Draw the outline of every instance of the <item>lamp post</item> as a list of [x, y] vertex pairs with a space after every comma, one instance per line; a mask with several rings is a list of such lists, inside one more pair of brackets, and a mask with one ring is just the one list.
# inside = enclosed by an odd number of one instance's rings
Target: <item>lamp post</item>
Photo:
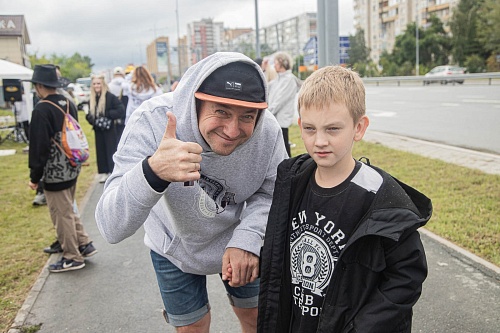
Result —
[[419, 6], [417, 1], [416, 7], [417, 5], [416, 12], [416, 23], [415, 21], [416, 30], [415, 35], [416, 33], [416, 65], [415, 69], [416, 71], [415, 75], [418, 76], [419, 76], [419, 25], [418, 16]]
[[180, 42], [179, 27], [179, 21], [178, 4], [178, 0], [176, 0], [176, 15], [177, 33], [177, 48], [178, 66], [179, 78], [180, 78], [182, 73], [181, 62]]
[[260, 58], [261, 56], [260, 44], [259, 31], [258, 12], [258, 0], [255, 0], [255, 13], [256, 31], [256, 58]]

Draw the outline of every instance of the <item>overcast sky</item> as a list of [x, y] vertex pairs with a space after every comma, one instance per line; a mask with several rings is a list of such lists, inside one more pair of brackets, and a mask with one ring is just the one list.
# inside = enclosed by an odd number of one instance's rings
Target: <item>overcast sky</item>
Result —
[[[153, 41], [155, 37], [168, 36], [173, 47], [176, 43], [177, 37], [176, 6], [178, 1], [179, 23], [179, 33], [181, 37], [186, 34], [187, 24], [204, 18], [210, 18], [223, 23], [226, 28], [255, 28], [255, 0], [83, 0], [79, 1], [67, 0], [0, 0], [0, 14], [5, 15], [24, 15], [31, 43], [28, 47], [29, 54], [36, 52], [39, 56], [53, 54], [70, 56], [77, 52], [90, 57], [95, 65], [93, 71], [98, 71], [116, 66], [125, 66], [129, 63], [140, 64], [146, 62], [145, 50], [147, 45]], [[316, 12], [318, 0], [258, 0], [259, 14], [259, 26], [264, 27], [306, 12]], [[345, 36], [353, 32], [353, 0], [339, 0], [340, 34]]]

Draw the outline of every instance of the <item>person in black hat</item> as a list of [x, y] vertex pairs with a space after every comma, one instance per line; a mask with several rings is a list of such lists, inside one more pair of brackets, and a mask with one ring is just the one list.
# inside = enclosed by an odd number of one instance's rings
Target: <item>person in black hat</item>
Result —
[[51, 218], [56, 230], [58, 240], [63, 250], [61, 259], [48, 267], [51, 272], [62, 272], [80, 269], [85, 266], [84, 258], [93, 255], [97, 252], [73, 208], [77, 178], [80, 171], [80, 166], [76, 167], [72, 166], [64, 153], [57, 147], [61, 145], [62, 128], [64, 121], [64, 113], [68, 112], [78, 121], [77, 111], [73, 103], [61, 95], [57, 94], [56, 90], [61, 84], [54, 65], [36, 65], [31, 81], [40, 100], [36, 105], [32, 114], [32, 123], [37, 125], [30, 126], [30, 137], [29, 158], [30, 178], [29, 187], [35, 191], [43, 177], [44, 183], [44, 191]]
[[206, 275], [220, 274], [234, 311], [240, 321], [242, 332], [256, 331], [257, 305], [259, 290], [259, 256], [270, 206], [278, 164], [287, 156], [279, 125], [267, 108], [267, 88], [263, 72], [255, 62], [240, 53], [221, 52], [211, 55], [193, 66], [184, 74], [175, 91], [152, 98], [145, 102], [131, 115], [114, 158], [116, 166], [104, 187], [104, 191], [96, 209], [96, 221], [103, 237], [111, 243], [119, 242], [133, 234], [143, 225], [146, 232], [145, 243], [151, 250], [152, 259], [165, 308], [164, 315], [167, 321], [184, 332], [208, 332], [210, 324], [210, 307], [206, 287]]

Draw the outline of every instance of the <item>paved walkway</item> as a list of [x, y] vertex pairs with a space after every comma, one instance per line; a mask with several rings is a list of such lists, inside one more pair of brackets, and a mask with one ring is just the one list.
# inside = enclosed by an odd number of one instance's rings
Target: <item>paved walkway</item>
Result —
[[[82, 219], [98, 250], [98, 254], [86, 261], [86, 267], [82, 270], [52, 275], [44, 268], [17, 316], [10, 333], [20, 333], [19, 327], [42, 324], [39, 333], [84, 332], [175, 332], [173, 328], [165, 323], [161, 315], [162, 304], [149, 256], [149, 252], [143, 243], [143, 229], [139, 230], [135, 235], [118, 244], [112, 245], [103, 240], [98, 231], [94, 217], [94, 210], [104, 187], [95, 181], [81, 206]], [[500, 320], [500, 268], [485, 261], [425, 230], [421, 232], [428, 260], [429, 276], [425, 282], [422, 296], [414, 309], [413, 332], [432, 333], [452, 332], [475, 333], [498, 333]], [[488, 154], [370, 131], [366, 136], [367, 141], [376, 142], [393, 148], [412, 151], [432, 158], [441, 158], [448, 162], [461, 164], [495, 174], [500, 174], [498, 169], [500, 156]], [[208, 278], [209, 296], [212, 308], [212, 323], [211, 332], [222, 333], [239, 332], [239, 325], [229, 305], [219, 278], [215, 275]], [[52, 255], [46, 265], [57, 260], [57, 256]]]

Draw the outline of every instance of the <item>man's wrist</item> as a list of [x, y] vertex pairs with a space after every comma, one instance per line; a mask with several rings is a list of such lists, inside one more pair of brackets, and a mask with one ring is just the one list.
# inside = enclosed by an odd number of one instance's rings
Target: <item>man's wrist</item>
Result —
[[170, 182], [162, 179], [156, 175], [152, 169], [148, 161], [150, 157], [149, 155], [148, 157], [144, 159], [142, 163], [143, 173], [149, 185], [157, 192], [163, 192], [169, 186]]

